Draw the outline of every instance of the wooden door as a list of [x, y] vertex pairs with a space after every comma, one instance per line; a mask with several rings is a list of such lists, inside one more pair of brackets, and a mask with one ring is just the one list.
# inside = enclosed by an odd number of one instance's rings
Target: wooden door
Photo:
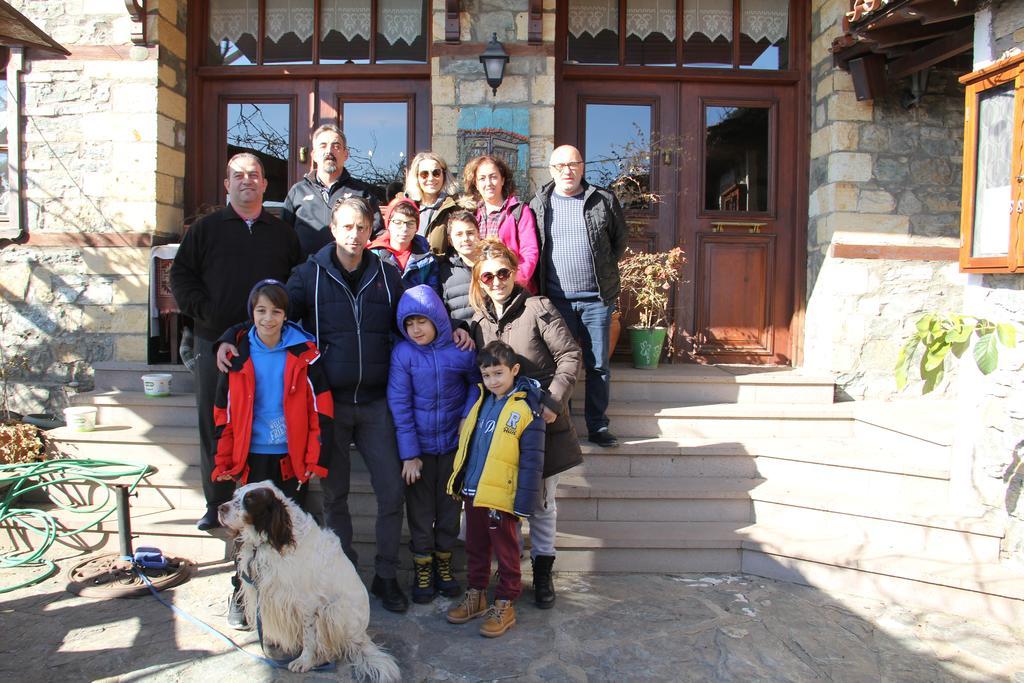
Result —
[[308, 165], [300, 154], [300, 148], [308, 146], [314, 111], [314, 81], [308, 80], [231, 79], [206, 81], [202, 85], [203, 116], [201, 160], [198, 166], [201, 175], [197, 193], [200, 207], [224, 205], [227, 200], [223, 182], [227, 160], [235, 153], [250, 152], [257, 155], [263, 163], [268, 184], [264, 200], [269, 209], [279, 211], [289, 188], [308, 170]]
[[[673, 83], [648, 83], [632, 84], [627, 88], [602, 88], [591, 82], [570, 82], [565, 85], [565, 105], [556, 110], [559, 130], [572, 131], [585, 162], [585, 177], [589, 183], [611, 188], [616, 179], [628, 174], [633, 192], [617, 192], [624, 207], [629, 234], [628, 245], [631, 250], [646, 252], [671, 249], [675, 242], [675, 198], [679, 188], [674, 156], [650, 152], [652, 145], [657, 149], [670, 144], [677, 136], [678, 116], [678, 86]], [[638, 319], [624, 296], [621, 300], [623, 330]], [[623, 332], [616, 348], [616, 358], [623, 359], [629, 356], [628, 336]]]
[[[794, 261], [800, 163], [795, 86], [740, 83], [651, 81], [602, 83], [587, 79], [565, 83], [556, 122], [560, 140], [574, 140], [584, 156], [587, 181], [606, 186], [630, 160], [635, 162], [637, 147], [648, 147], [646, 187], [658, 200], [625, 205], [632, 249], [649, 251], [681, 246], [686, 254], [683, 278], [672, 303], [675, 357], [696, 362], [791, 364], [790, 337], [795, 282]], [[625, 298], [622, 302], [624, 326], [636, 320]], [[632, 174], [643, 179], [644, 169]]]
[[680, 151], [688, 161], [679, 165], [681, 186], [689, 190], [678, 195], [676, 238], [688, 255], [677, 320], [684, 334], [682, 349], [693, 358], [715, 362], [770, 364], [791, 364], [790, 326], [793, 315], [794, 282], [794, 242], [797, 231], [797, 200], [800, 145], [797, 137], [795, 88], [788, 86], [717, 84], [683, 84], [680, 103], [681, 127], [686, 131]]

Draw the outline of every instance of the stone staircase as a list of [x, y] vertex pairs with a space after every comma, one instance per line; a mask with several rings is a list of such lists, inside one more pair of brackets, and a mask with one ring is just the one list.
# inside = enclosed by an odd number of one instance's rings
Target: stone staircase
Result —
[[[559, 569], [606, 572], [742, 572], [1001, 621], [1019, 621], [1024, 614], [1024, 581], [1019, 572], [998, 562], [1003, 525], [977, 511], [955, 508], [951, 494], [952, 416], [941, 402], [834, 403], [832, 380], [798, 370], [675, 365], [651, 372], [616, 366], [609, 416], [623, 446], [605, 450], [583, 442], [585, 464], [562, 475], [559, 487]], [[139, 541], [203, 562], [225, 557], [225, 538], [196, 531], [193, 523], [203, 512], [191, 376], [181, 368], [112, 363], [96, 366], [96, 389], [74, 401], [98, 405], [98, 429], [93, 433], [53, 432], [68, 455], [144, 462], [156, 468], [132, 500], [132, 524]], [[360, 458], [354, 457], [351, 497], [357, 548], [364, 561], [372, 560], [375, 501]], [[155, 371], [173, 372], [173, 396], [156, 399], [142, 395], [140, 374]], [[116, 522], [112, 519], [87, 538], [92, 547], [116, 546]], [[582, 382], [575, 407], [582, 408]]]

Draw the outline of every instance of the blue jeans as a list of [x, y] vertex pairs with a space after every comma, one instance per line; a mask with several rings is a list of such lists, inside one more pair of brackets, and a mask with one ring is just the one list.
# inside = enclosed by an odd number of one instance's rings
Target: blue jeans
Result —
[[580, 341], [586, 374], [585, 417], [588, 432], [594, 432], [607, 427], [609, 422], [606, 413], [610, 396], [609, 344], [611, 315], [614, 309], [599, 300], [575, 301], [552, 299], [552, 302], [562, 315], [572, 335]]

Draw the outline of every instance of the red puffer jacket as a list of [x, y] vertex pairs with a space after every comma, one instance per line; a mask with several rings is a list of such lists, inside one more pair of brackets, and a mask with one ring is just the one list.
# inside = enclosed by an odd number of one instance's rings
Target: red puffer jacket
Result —
[[[285, 480], [290, 478], [288, 470], [303, 483], [308, 479], [307, 472], [326, 478], [333, 441], [333, 401], [325, 376], [318, 361], [321, 356], [312, 341], [288, 346], [284, 380], [285, 393], [283, 402], [287, 432], [288, 457], [282, 464], [282, 475]], [[232, 371], [220, 377], [214, 407], [215, 466], [211, 476], [214, 481], [221, 475], [228, 474], [245, 484], [250, 470], [247, 464], [252, 431], [255, 390], [255, 369], [250, 356], [248, 328], [238, 330], [236, 345], [240, 353], [232, 362]]]

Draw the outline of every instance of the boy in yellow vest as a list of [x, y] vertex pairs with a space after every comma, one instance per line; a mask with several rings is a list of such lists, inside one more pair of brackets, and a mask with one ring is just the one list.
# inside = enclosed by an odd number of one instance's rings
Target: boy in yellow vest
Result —
[[[469, 588], [461, 603], [448, 611], [447, 618], [450, 623], [463, 624], [480, 615], [486, 615], [479, 631], [484, 637], [502, 636], [516, 621], [513, 603], [521, 594], [520, 553], [518, 529], [519, 519], [531, 516], [538, 495], [544, 458], [545, 423], [541, 415], [541, 391], [538, 383], [526, 377], [517, 378], [520, 367], [515, 353], [505, 342], [493, 341], [480, 350], [477, 360], [484, 383], [470, 397], [470, 408], [463, 424], [448, 493], [464, 500], [466, 516], [466, 547]], [[488, 608], [486, 593], [489, 581], [492, 551], [497, 560], [499, 580], [493, 605]]]

